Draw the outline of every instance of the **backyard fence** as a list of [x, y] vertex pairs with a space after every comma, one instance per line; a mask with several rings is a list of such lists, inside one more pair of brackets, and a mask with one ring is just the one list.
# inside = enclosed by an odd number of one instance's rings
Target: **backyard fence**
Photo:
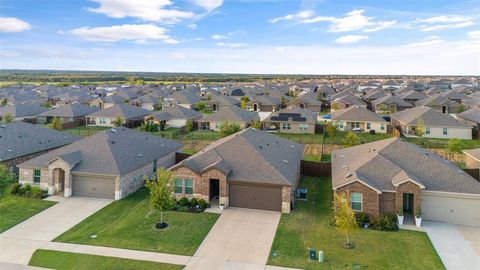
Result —
[[315, 162], [311, 161], [301, 160], [301, 175], [315, 177], [331, 177], [331, 163], [325, 163]]
[[179, 152], [175, 153], [175, 164], [177, 164], [184, 160], [190, 156], [192, 155], [190, 154], [184, 153], [180, 153]]
[[478, 169], [465, 169], [463, 170], [477, 180], [480, 181], [480, 169], [476, 168]]

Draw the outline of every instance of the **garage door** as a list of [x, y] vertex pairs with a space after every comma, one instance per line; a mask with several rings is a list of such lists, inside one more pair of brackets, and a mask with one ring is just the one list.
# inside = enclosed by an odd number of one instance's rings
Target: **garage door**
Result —
[[229, 205], [233, 207], [237, 207], [246, 208], [266, 210], [273, 211], [281, 211], [282, 200], [281, 195], [281, 188], [268, 187], [258, 186], [254, 186], [234, 184], [229, 184]]
[[90, 176], [84, 176], [74, 175], [72, 181], [72, 196], [83, 196], [113, 199], [115, 198], [115, 186], [113, 178], [106, 178]]
[[432, 194], [422, 193], [422, 217], [427, 220], [446, 222], [459, 225], [476, 226], [480, 226], [480, 197], [473, 197], [463, 196], [455, 197], [444, 194], [443, 195], [438, 193]]

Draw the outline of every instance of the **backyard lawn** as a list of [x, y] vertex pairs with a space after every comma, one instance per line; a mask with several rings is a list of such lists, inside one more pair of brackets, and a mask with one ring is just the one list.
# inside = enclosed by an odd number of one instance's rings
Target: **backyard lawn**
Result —
[[110, 269], [123, 270], [145, 270], [154, 269], [177, 270], [183, 269], [183, 267], [185, 266], [146, 261], [134, 260], [120, 258], [91, 255], [57, 251], [45, 250], [40, 249], [40, 250], [35, 251], [30, 260], [29, 265], [32, 266], [42, 267], [60, 270], [89, 270], [87, 269], [96, 270], [106, 270]]
[[51, 206], [55, 204], [55, 202], [47, 201], [39, 199], [28, 198], [17, 196], [12, 196], [8, 195], [0, 200], [0, 233], [5, 231], [17, 224], [42, 211]]
[[[332, 194], [330, 178], [321, 178], [303, 177], [300, 186], [308, 188], [308, 201], [296, 201], [296, 208], [289, 214], [282, 215], [272, 247], [272, 252], [277, 249], [278, 255], [275, 259], [270, 256], [267, 264], [279, 266], [309, 269], [445, 269], [434, 249], [426, 233], [420, 232], [401, 230], [397, 232], [384, 232], [362, 229], [357, 230], [352, 237], [353, 241], [356, 245], [355, 249], [347, 250], [342, 247], [346, 237], [330, 225], [331, 215], [331, 202]], [[325, 262], [322, 264], [318, 262], [308, 262], [308, 247], [325, 251]]]
[[69, 129], [65, 129], [65, 131], [73, 135], [80, 136], [90, 136], [100, 131], [106, 130], [111, 128], [112, 127], [93, 126], [82, 126], [78, 127]]
[[149, 196], [149, 191], [145, 187], [124, 199], [114, 202], [86, 219], [68, 231], [58, 237], [53, 241], [131, 249], [186, 255], [192, 256], [220, 215], [209, 213], [191, 213], [168, 211], [164, 213], [164, 221], [169, 224], [168, 228], [161, 230], [154, 228], [155, 223], [160, 222], [160, 213], [150, 211]]
[[[335, 137], [331, 137], [325, 134], [325, 141], [324, 138], [324, 134], [298, 134], [282, 133], [276, 132], [272, 134], [295, 141], [300, 143], [307, 144], [321, 144], [323, 143], [328, 144], [332, 144], [343, 145], [343, 141], [348, 132], [337, 131], [339, 132]], [[360, 142], [367, 143], [385, 139], [393, 137], [391, 134], [386, 134], [378, 133], [374, 135], [367, 132], [356, 132], [355, 134], [360, 138]]]
[[[446, 148], [448, 143], [449, 139], [445, 139], [425, 138], [421, 138], [405, 137], [406, 141], [413, 143], [421, 147], [426, 148]], [[476, 139], [472, 140], [460, 140], [464, 149], [468, 149], [479, 148], [480, 146], [480, 140]]]

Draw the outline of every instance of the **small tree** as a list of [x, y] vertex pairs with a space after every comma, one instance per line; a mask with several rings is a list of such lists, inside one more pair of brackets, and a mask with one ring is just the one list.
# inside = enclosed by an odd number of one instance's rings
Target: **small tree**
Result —
[[123, 100], [123, 102], [124, 104], [128, 104], [130, 102], [129, 99], [128, 100], [127, 98]]
[[453, 138], [449, 140], [447, 144], [447, 150], [450, 155], [450, 159], [453, 160], [456, 153], [457, 154], [462, 153], [462, 152], [464, 148], [463, 142], [459, 139], [455, 138]]
[[118, 116], [112, 121], [112, 124], [116, 127], [122, 126], [124, 123], [124, 119], [122, 117]]
[[350, 236], [358, 227], [353, 209], [350, 206], [350, 196], [349, 192], [344, 193], [340, 193], [334, 192], [334, 199], [333, 208], [335, 224], [339, 231], [340, 231], [346, 235], [346, 243], [345, 247], [349, 249], [354, 247], [353, 243], [350, 240]]
[[8, 101], [8, 100], [6, 97], [2, 99], [0, 104], [2, 105], [0, 106], [4, 106], [7, 105]]
[[457, 114], [464, 112], [466, 109], [464, 105], [462, 104], [461, 104], [458, 109]]
[[228, 121], [224, 121], [220, 129], [220, 135], [221, 137], [225, 137], [235, 133], [239, 131], [241, 129], [239, 125], [235, 123], [231, 123], [231, 125]]
[[338, 130], [334, 123], [331, 121], [329, 121], [326, 126], [326, 131], [329, 137], [333, 138], [338, 134]]
[[287, 101], [286, 99], [282, 94], [280, 102], [280, 107], [283, 108], [287, 107]]
[[49, 126], [50, 126], [50, 128], [61, 131], [62, 129], [63, 131], [62, 123], [59, 117], [54, 117], [52, 121]]
[[164, 228], [169, 225], [163, 222], [163, 212], [168, 210], [172, 208], [175, 204], [175, 199], [173, 195], [174, 190], [173, 179], [173, 175], [171, 171], [161, 168], [157, 171], [156, 180], [150, 181], [149, 179], [145, 179], [146, 185], [150, 192], [150, 197], [149, 201], [151, 205], [155, 210], [160, 211], [160, 222], [155, 226], [160, 229]]
[[341, 108], [340, 104], [336, 103], [332, 103], [331, 108], [332, 111], [336, 111], [341, 109]]
[[6, 165], [2, 164], [0, 164], [0, 199], [5, 193], [5, 191], [9, 185], [15, 181], [15, 175], [11, 172], [9, 170]]
[[348, 132], [346, 136], [343, 141], [344, 145], [348, 147], [353, 146], [360, 144], [360, 139], [355, 133], [351, 132]]
[[47, 102], [43, 104], [43, 107], [47, 109], [48, 109], [52, 108], [54, 104], [50, 101], [47, 101]]
[[185, 130], [187, 133], [191, 133], [189, 132], [193, 131], [193, 121], [190, 119], [188, 119], [185, 123]]
[[13, 118], [11, 114], [7, 112], [8, 113], [4, 113], [2, 117], [2, 123], [7, 124], [12, 122], [13, 120]]
[[204, 102], [199, 102], [194, 105], [195, 110], [200, 111], [204, 111], [206, 108], [206, 103]]
[[415, 129], [415, 133], [418, 137], [422, 138], [425, 132], [425, 128], [423, 118], [422, 120], [421, 118], [417, 120], [417, 125]]
[[247, 108], [246, 107], [246, 101], [245, 100], [241, 100], [240, 108], [243, 109]]
[[262, 124], [260, 120], [256, 119], [258, 120], [254, 120], [251, 125], [251, 126], [256, 129], [260, 129], [262, 128]]

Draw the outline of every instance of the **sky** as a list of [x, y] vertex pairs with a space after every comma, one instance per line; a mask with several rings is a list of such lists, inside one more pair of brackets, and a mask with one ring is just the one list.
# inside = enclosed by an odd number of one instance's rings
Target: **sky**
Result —
[[368, 1], [348, 0], [171, 0], [0, 0], [0, 69], [37, 69], [172, 72], [287, 74], [467, 75], [480, 75], [480, 0], [453, 1], [439, 0], [372, 0]]

